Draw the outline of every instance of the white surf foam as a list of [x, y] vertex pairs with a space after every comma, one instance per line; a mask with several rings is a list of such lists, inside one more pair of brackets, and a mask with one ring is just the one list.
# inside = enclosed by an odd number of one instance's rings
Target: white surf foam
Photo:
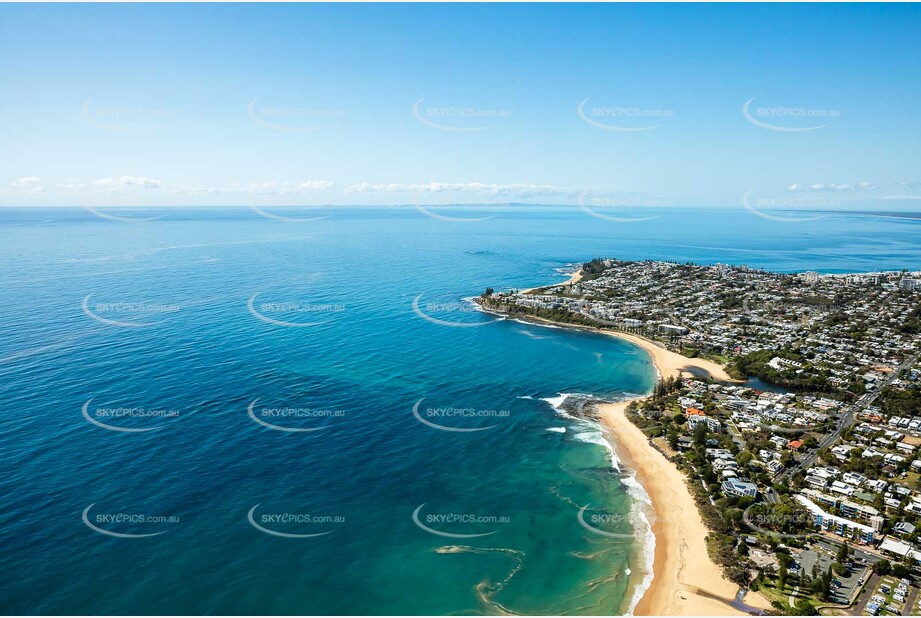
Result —
[[[635, 473], [621, 475], [621, 481], [632, 501], [629, 517], [637, 538], [643, 549], [643, 578], [633, 592], [626, 614], [631, 616], [635, 608], [651, 585], [654, 577], [655, 537], [652, 531], [652, 526], [646, 513], [647, 509], [652, 509], [652, 500], [645, 488], [636, 479]], [[612, 468], [618, 472], [623, 472], [623, 464], [610, 440], [606, 438], [604, 429], [600, 423], [576, 417], [565, 412], [561, 407], [567, 397], [579, 393], [560, 393], [557, 397], [543, 398], [559, 415], [575, 421], [580, 427], [580, 431], [572, 436], [579, 441], [603, 446], [608, 452]], [[621, 400], [633, 399], [641, 395], [624, 393]], [[628, 576], [632, 573], [628, 567]]]

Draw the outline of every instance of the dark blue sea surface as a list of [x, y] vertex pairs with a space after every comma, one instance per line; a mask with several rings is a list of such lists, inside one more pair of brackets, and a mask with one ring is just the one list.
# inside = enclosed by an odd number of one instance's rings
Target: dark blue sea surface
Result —
[[[500, 320], [474, 310], [466, 299], [486, 290], [537, 286], [563, 280], [575, 264], [597, 256], [740, 264], [783, 271], [856, 272], [921, 267], [921, 220], [828, 212], [819, 220], [792, 223], [765, 219], [745, 210], [665, 210], [654, 220], [626, 223], [602, 219], [577, 209], [457, 210], [444, 220], [411, 208], [336, 208], [309, 222], [264, 217], [248, 209], [108, 211], [118, 217], [155, 218], [127, 222], [77, 209], [0, 209], [0, 402], [0, 573], [0, 610], [8, 614], [332, 614], [619, 613], [629, 609], [648, 574], [641, 496], [619, 470], [597, 427], [554, 409], [562, 393], [586, 393], [615, 398], [650, 391], [655, 375], [649, 356], [631, 344], [598, 335]], [[615, 536], [598, 534], [579, 523], [582, 516]], [[303, 213], [278, 209], [272, 213], [294, 219]], [[476, 222], [454, 218], [493, 216]]]

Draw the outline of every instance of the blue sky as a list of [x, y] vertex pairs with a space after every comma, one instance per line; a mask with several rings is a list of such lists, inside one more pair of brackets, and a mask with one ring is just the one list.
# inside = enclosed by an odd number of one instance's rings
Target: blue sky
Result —
[[572, 204], [590, 194], [600, 204], [735, 206], [746, 193], [764, 203], [907, 209], [921, 208], [921, 6], [906, 5], [16, 5], [0, 5], [0, 140], [0, 205], [159, 204], [362, 204], [520, 202]]

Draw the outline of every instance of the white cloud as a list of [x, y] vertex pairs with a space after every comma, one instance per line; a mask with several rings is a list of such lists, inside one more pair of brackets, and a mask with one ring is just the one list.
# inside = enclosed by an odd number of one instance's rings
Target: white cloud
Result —
[[93, 186], [109, 191], [116, 191], [140, 189], [159, 189], [164, 187], [164, 181], [145, 177], [123, 176], [117, 178], [107, 177], [93, 181]]
[[901, 201], [921, 201], [921, 195], [891, 195], [878, 198], [882, 200]]
[[847, 192], [854, 191], [874, 191], [880, 187], [868, 181], [863, 181], [855, 184], [843, 183], [833, 183], [828, 185], [821, 183], [813, 184], [806, 187], [796, 183], [792, 184], [787, 187], [787, 192], [817, 191]]
[[235, 185], [227, 188], [225, 192], [232, 193], [252, 194], [267, 195], [287, 195], [327, 190], [333, 187], [334, 183], [330, 181], [324, 181], [312, 180], [310, 181], [296, 182], [286, 181], [280, 182], [274, 181], [249, 183], [245, 185]]
[[302, 182], [297, 185], [298, 191], [313, 191], [326, 190], [330, 189], [334, 186], [334, 182], [330, 181], [324, 181], [312, 180], [310, 181]]
[[550, 185], [512, 184], [455, 183], [430, 182], [422, 184], [406, 184], [394, 183], [380, 184], [360, 183], [351, 185], [345, 189], [345, 193], [411, 193], [415, 192], [424, 193], [462, 192], [484, 195], [524, 197], [571, 195], [578, 193], [575, 189], [558, 187]]
[[14, 189], [26, 193], [41, 193], [44, 191], [44, 187], [40, 178], [32, 176], [25, 177], [22, 177], [14, 181], [9, 185]]
[[253, 182], [229, 185], [221, 187], [213, 186], [199, 186], [178, 184], [171, 187], [172, 193], [185, 194], [215, 194], [238, 195], [293, 195], [328, 190], [335, 186], [335, 182], [322, 180], [296, 181], [275, 181]]

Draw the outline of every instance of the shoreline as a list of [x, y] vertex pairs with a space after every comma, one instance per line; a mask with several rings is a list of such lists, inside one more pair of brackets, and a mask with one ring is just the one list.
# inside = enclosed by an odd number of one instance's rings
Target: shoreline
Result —
[[540, 289], [562, 285], [572, 285], [580, 281], [583, 276], [581, 267], [580, 269], [571, 274], [567, 280], [563, 282], [555, 284], [545, 285], [520, 290], [521, 293], [528, 294]]
[[[656, 517], [651, 529], [656, 540], [652, 570], [653, 579], [634, 609], [634, 615], [646, 616], [703, 615], [730, 616], [748, 614], [734, 605], [739, 586], [724, 577], [721, 568], [710, 559], [705, 540], [709, 532], [688, 489], [686, 475], [649, 443], [648, 437], [626, 417], [625, 410], [630, 403], [648, 397], [642, 396], [618, 402], [598, 405], [598, 419], [618, 456], [636, 475], [637, 480], [650, 497]], [[605, 333], [637, 345], [649, 354], [658, 375], [657, 380], [703, 373], [719, 382], [735, 382], [718, 363], [704, 359], [689, 358], [668, 350], [645, 338], [620, 332], [601, 329]], [[744, 596], [746, 604], [757, 609], [773, 609], [764, 597], [753, 591]]]
[[[651, 528], [655, 541], [651, 581], [633, 611], [636, 616], [722, 616], [748, 615], [733, 604], [740, 586], [725, 578], [720, 567], [709, 558], [705, 537], [710, 533], [700, 514], [695, 500], [688, 490], [686, 475], [649, 443], [648, 437], [626, 417], [625, 410], [630, 403], [648, 397], [644, 396], [618, 402], [597, 405], [598, 419], [618, 456], [636, 475], [636, 479], [649, 496], [656, 516]], [[667, 378], [704, 374], [713, 379], [724, 382], [735, 382], [718, 363], [704, 359], [684, 357], [642, 337], [610, 330], [602, 329], [604, 333], [632, 343], [648, 353], [657, 373], [657, 382]], [[773, 609], [760, 594], [749, 592], [745, 599], [748, 605], [760, 609]]]
[[[629, 469], [635, 471], [637, 480], [649, 496], [656, 516], [652, 526], [655, 543], [651, 582], [634, 608], [633, 614], [639, 616], [740, 616], [748, 613], [734, 605], [739, 586], [722, 576], [722, 569], [709, 558], [705, 539], [709, 532], [686, 485], [686, 476], [661, 453], [650, 445], [645, 434], [626, 417], [625, 408], [635, 399], [598, 405], [598, 418], [608, 436], [617, 455]], [[749, 592], [745, 598], [746, 604], [759, 609], [772, 609], [767, 600], [757, 593]]]
[[[649, 442], [648, 437], [626, 417], [625, 410], [632, 401], [646, 399], [647, 395], [617, 402], [597, 405], [598, 420], [617, 457], [636, 474], [636, 479], [649, 496], [656, 517], [651, 527], [655, 542], [651, 581], [631, 613], [640, 616], [739, 616], [748, 614], [735, 599], [740, 587], [724, 576], [720, 567], [709, 558], [706, 542], [709, 531], [688, 488], [686, 475]], [[657, 382], [665, 378], [703, 375], [722, 382], [742, 383], [731, 378], [722, 366], [711, 360], [685, 357], [643, 337], [613, 330], [576, 324], [561, 324], [534, 316], [515, 317], [525, 322], [593, 331], [618, 338], [638, 346], [649, 354], [657, 375]], [[744, 598], [744, 604], [756, 609], [772, 610], [770, 603], [757, 592], [748, 592]], [[581, 270], [565, 283], [574, 283], [581, 278]], [[641, 586], [647, 573], [643, 573], [635, 585]]]

